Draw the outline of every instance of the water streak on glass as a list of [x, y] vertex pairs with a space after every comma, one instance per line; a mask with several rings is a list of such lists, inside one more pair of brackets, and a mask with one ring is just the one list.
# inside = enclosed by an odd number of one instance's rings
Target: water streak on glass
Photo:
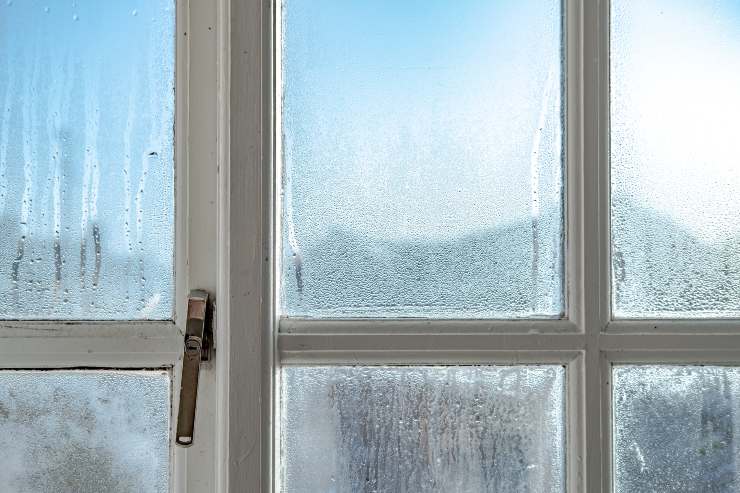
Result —
[[172, 317], [173, 265], [174, 129], [174, 74], [175, 10], [173, 0], [129, 0], [103, 3], [92, 0], [45, 2], [31, 0], [0, 2], [0, 232], [0, 319], [167, 319]]
[[170, 377], [166, 371], [87, 371], [0, 371], [0, 448], [3, 454], [3, 464], [0, 468], [0, 489], [6, 493], [70, 492], [79, 493], [165, 493], [169, 492], [169, 453]]
[[282, 302], [284, 316], [331, 317], [557, 318], [563, 313], [563, 255], [562, 16], [560, 0], [373, 1], [315, 0], [284, 0], [282, 11]]
[[706, 492], [727, 493], [740, 491], [740, 448], [735, 440], [735, 429], [740, 430], [740, 369], [732, 367], [674, 366], [622, 366], [614, 368], [613, 383], [615, 493], [690, 492]]
[[740, 126], [740, 3], [735, 0], [612, 0], [611, 5], [611, 182], [613, 309], [617, 318], [740, 318], [740, 168], [737, 145]]
[[565, 370], [559, 366], [515, 366], [511, 367], [287, 367], [283, 369], [282, 420], [282, 491], [286, 493], [372, 493], [465, 492], [488, 493], [548, 493], [565, 491], [565, 439], [564, 404]]

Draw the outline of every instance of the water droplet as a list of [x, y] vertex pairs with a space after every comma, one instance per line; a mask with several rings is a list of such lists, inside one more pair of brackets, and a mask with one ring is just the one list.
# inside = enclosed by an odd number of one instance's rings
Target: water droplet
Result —
[[50, 9], [48, 6], [44, 8], [44, 12], [47, 13], [51, 12], [50, 11]]
[[79, 20], [79, 16], [76, 14], [75, 13], [72, 17], [73, 21], [77, 21]]
[[134, 9], [131, 14], [133, 16], [137, 16], [138, 14], [138, 10]]

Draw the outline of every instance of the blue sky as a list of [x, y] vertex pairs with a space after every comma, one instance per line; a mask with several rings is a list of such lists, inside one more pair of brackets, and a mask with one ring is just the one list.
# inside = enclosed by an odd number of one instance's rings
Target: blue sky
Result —
[[[335, 1], [289, 0], [283, 3], [284, 158], [289, 171], [286, 199], [300, 225], [313, 232], [330, 226], [329, 221], [370, 234], [398, 237], [413, 234], [447, 237], [531, 217], [533, 193], [539, 193], [540, 207], [558, 207], [561, 192], [560, 63], [561, 12], [559, 2], [538, 0], [512, 1]], [[537, 153], [537, 184], [533, 186], [532, 154]]]
[[[53, 316], [77, 318], [170, 318], [172, 290], [174, 138], [174, 4], [172, 0], [132, 0], [109, 2], [86, 0], [66, 1], [4, 0], [0, 5], [0, 216], [4, 233], [0, 242], [0, 294], [4, 299], [15, 296], [8, 315], [22, 317]], [[23, 246], [24, 250], [19, 267], [12, 266]], [[100, 266], [96, 266], [95, 250], [100, 250]], [[61, 273], [61, 282], [55, 281], [57, 268]], [[18, 271], [18, 283], [13, 282], [14, 269]]]
[[[524, 312], [557, 316], [561, 312], [562, 184], [562, 16], [559, 0], [490, 1], [393, 1], [285, 0], [282, 13], [282, 115], [284, 254], [285, 305], [291, 315], [321, 314], [322, 304], [344, 289], [333, 273], [344, 268], [355, 274], [362, 271], [363, 247], [381, 250], [380, 244], [399, 245], [406, 241], [418, 246], [417, 255], [442, 273], [451, 268], [439, 245], [492, 234], [499, 227], [515, 224], [533, 232], [509, 239], [511, 250], [522, 252], [511, 272], [533, 291]], [[426, 278], [421, 267], [390, 267], [397, 279], [424, 277], [426, 281], [408, 307], [395, 307], [396, 313], [471, 317], [463, 305], [431, 309], [428, 304], [454, 303], [443, 296], [440, 277]], [[381, 293], [359, 301], [340, 314], [366, 316], [376, 303], [380, 314], [387, 313], [398, 300], [386, 300]], [[340, 230], [350, 235], [352, 244], [335, 246], [347, 255], [333, 265], [323, 261], [322, 245], [331, 245]], [[468, 286], [463, 304], [472, 305], [497, 282], [492, 278], [477, 286]], [[512, 308], [502, 313], [488, 311], [486, 315], [511, 316]], [[360, 286], [348, 286], [348, 301]], [[305, 293], [298, 278], [305, 275]], [[384, 259], [393, 254], [377, 252]]]

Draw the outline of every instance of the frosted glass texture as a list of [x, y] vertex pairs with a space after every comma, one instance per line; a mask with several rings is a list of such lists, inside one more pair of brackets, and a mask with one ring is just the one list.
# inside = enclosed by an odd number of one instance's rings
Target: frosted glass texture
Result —
[[283, 369], [282, 422], [282, 492], [287, 493], [372, 493], [468, 492], [483, 493], [548, 493], [565, 491], [565, 443], [564, 404], [565, 370], [560, 366], [515, 366], [511, 367], [287, 367]]
[[169, 448], [170, 380], [167, 371], [0, 371], [0, 449], [3, 455], [3, 465], [0, 469], [0, 489], [5, 493], [97, 493], [104, 492], [127, 493], [169, 493]]
[[561, 1], [557, 0], [433, 0], [424, 2], [316, 0], [284, 0], [282, 30], [282, 314], [300, 317], [548, 318], [559, 318], [563, 311], [563, 182]]
[[740, 123], [740, 3], [736, 0], [612, 0], [611, 49], [611, 150], [613, 307], [617, 318], [681, 318], [740, 317], [740, 165], [737, 147]]
[[172, 315], [173, 282], [174, 68], [175, 17], [174, 0], [86, 0], [47, 2], [32, 0], [0, 1], [0, 248], [0, 319], [169, 319]]
[[613, 386], [615, 493], [690, 492], [706, 492], [727, 493], [740, 491], [740, 444], [735, 442], [735, 429], [740, 430], [740, 368], [691, 366], [621, 366], [614, 369]]

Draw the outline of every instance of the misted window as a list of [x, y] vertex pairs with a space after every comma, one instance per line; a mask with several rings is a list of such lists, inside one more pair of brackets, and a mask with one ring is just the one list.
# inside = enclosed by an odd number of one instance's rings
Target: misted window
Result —
[[[13, 342], [11, 333], [48, 331], [63, 346], [65, 331], [74, 331], [88, 321], [107, 322], [85, 326], [117, 334], [131, 321], [174, 320], [174, 234], [175, 4], [173, 0], [100, 2], [88, 0], [49, 2], [10, 0], [0, 5], [0, 318], [3, 322], [2, 344]], [[122, 361], [129, 370], [33, 368], [40, 362], [29, 359], [24, 370], [8, 369], [0, 359], [0, 446], [5, 460], [0, 476], [1, 490], [12, 492], [41, 491], [170, 491], [170, 372], [165, 367], [174, 364], [163, 357], [156, 370], [130, 369], [133, 363]], [[49, 321], [33, 329], [32, 321]], [[51, 355], [57, 344], [48, 342]], [[77, 365], [71, 356], [69, 366]]]
[[[732, 0], [690, 1], [663, 1], [611, 0], [611, 215], [613, 316], [617, 319], [740, 319], [740, 171], [736, 147], [740, 106], [740, 4]], [[639, 491], [733, 491], [740, 487], [738, 472], [740, 458], [734, 438], [740, 428], [738, 401], [740, 390], [737, 367], [688, 365], [615, 366], [613, 372], [614, 488], [617, 493]], [[695, 332], [709, 332], [696, 322]]]
[[[280, 315], [300, 319], [561, 319], [567, 304], [564, 280], [564, 99], [563, 12], [559, 1], [488, 2], [361, 2], [288, 0], [282, 3], [280, 51], [281, 220]], [[561, 365], [457, 366], [285, 366], [282, 372], [281, 415], [282, 491], [565, 491], [565, 370]]]
[[740, 110], [740, 57], [740, 7], [734, 1], [716, 0], [706, 2], [613, 0], [612, 5], [611, 58], [611, 190], [613, 290], [614, 317], [623, 318], [740, 318], [740, 199], [740, 170], [736, 155], [737, 115]]
[[0, 217], [3, 233], [0, 248], [0, 293], [6, 301], [0, 309], [4, 318], [27, 319], [171, 319], [173, 309], [174, 119], [174, 3], [170, 0], [144, 3], [129, 1], [102, 6], [94, 2], [42, 3], [25, 1], [8, 2], [3, 8], [1, 93], [3, 97], [0, 136]]
[[276, 474], [279, 491], [533, 491], [730, 491], [740, 486], [736, 446], [740, 311], [740, 167], [735, 164], [740, 104], [740, 8], [734, 0], [570, 1], [363, 2], [283, 0], [277, 18], [276, 168], [278, 177], [277, 278], [278, 341]]
[[287, 0], [282, 9], [282, 224], [281, 312], [291, 317], [558, 318], [564, 313], [563, 264], [563, 96], [562, 13], [559, 1], [473, 2], [460, 7], [444, 1], [425, 4], [381, 2], [319, 2]]

